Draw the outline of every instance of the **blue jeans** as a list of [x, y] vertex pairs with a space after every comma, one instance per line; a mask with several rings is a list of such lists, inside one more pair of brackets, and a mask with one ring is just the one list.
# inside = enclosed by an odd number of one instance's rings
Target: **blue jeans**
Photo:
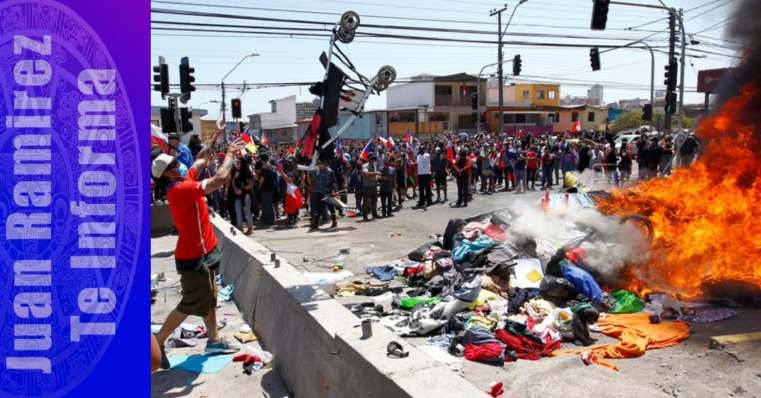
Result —
[[262, 192], [261, 195], [262, 199], [263, 215], [263, 220], [264, 224], [274, 224], [275, 219], [274, 218], [273, 193], [274, 192]]
[[515, 170], [516, 183], [516, 187], [515, 191], [517, 192], [522, 189], [523, 193], [527, 191], [526, 176], [526, 170]]
[[541, 186], [543, 187], [548, 186], [546, 187], [550, 187], [554, 184], [552, 184], [552, 180], [553, 166], [542, 166], [542, 179]]

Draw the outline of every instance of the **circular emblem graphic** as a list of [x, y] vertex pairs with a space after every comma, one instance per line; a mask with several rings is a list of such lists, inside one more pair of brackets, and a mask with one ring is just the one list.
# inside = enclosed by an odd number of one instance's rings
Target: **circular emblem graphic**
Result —
[[132, 111], [116, 65], [95, 31], [70, 9], [56, 2], [12, 0], [0, 3], [0, 110], [0, 221], [0, 284], [0, 397], [62, 397], [87, 376], [104, 353], [117, 329], [128, 300], [138, 258], [143, 189], [139, 178], [142, 168], [138, 161], [138, 142]]

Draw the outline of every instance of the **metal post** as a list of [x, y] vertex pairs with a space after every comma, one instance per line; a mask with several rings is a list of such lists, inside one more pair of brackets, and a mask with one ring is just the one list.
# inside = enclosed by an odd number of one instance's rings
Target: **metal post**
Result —
[[499, 88], [498, 95], [498, 117], [499, 121], [498, 125], [499, 127], [498, 136], [502, 134], [504, 129], [504, 95], [503, 90], [504, 82], [502, 62], [503, 62], [503, 48], [501, 30], [501, 14], [504, 9], [498, 12], [498, 33], [499, 37], [498, 46], [498, 79], [499, 83], [498, 88]]
[[[490, 66], [497, 65], [498, 63], [492, 63], [484, 66], [479, 73], [477, 79], [477, 94], [479, 101], [479, 106], [478, 110], [480, 111], [480, 78], [482, 74], [484, 69]], [[512, 59], [509, 59], [498, 64], [511, 63], [515, 60]], [[481, 117], [477, 118], [477, 128], [479, 132], [480, 130], [480, 118]], [[485, 101], [486, 106], [488, 112], [488, 103]], [[486, 94], [488, 98], [488, 88]], [[501, 86], [500, 88], [500, 93], [501, 91]]]
[[[671, 63], [671, 60], [674, 59], [675, 47], [675, 20], [674, 15], [670, 15], [669, 20], [669, 33], [670, 31], [668, 62]], [[670, 135], [671, 131], [671, 117], [672, 119], [671, 113], [665, 112], [665, 133]], [[667, 91], [667, 96], [672, 92]], [[670, 71], [669, 73], [674, 73], [674, 71]]]
[[223, 135], [221, 135], [225, 138], [223, 140], [223, 144], [225, 145], [229, 142], [227, 134], [226, 121], [226, 106], [225, 91], [225, 87], [224, 82], [221, 82], [222, 99], [221, 102], [222, 124], [224, 131]]
[[[678, 129], [681, 134], [683, 127], [683, 122], [684, 82], [685, 70], [686, 42], [685, 31], [684, 29], [682, 15], [682, 10], [680, 9], [677, 19], [679, 23], [681, 34], [681, 42], [680, 65], [680, 89], [678, 119]], [[672, 15], [676, 13], [671, 9]], [[677, 158], [680, 156], [677, 154]]]

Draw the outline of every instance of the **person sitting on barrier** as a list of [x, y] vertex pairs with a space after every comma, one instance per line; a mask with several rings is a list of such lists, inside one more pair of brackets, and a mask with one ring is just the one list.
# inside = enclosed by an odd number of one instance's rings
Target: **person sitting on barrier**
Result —
[[214, 144], [223, 130], [219, 129], [199, 153], [198, 158], [189, 170], [175, 157], [163, 153], [152, 161], [151, 170], [152, 177], [158, 184], [167, 187], [170, 213], [178, 231], [179, 235], [174, 253], [176, 269], [179, 274], [182, 298], [174, 310], [170, 313], [156, 337], [161, 353], [160, 369], [169, 369], [171, 365], [164, 350], [164, 343], [189, 315], [202, 317], [208, 333], [208, 338], [205, 353], [230, 353], [238, 351], [239, 347], [233, 345], [219, 337], [215, 312], [217, 297], [215, 275], [223, 256], [210, 221], [208, 209], [204, 200], [206, 194], [216, 191], [224, 185], [232, 167], [232, 161], [236, 154], [243, 148], [245, 143], [239, 139], [230, 145], [222, 165], [217, 170], [215, 176], [201, 181], [196, 181], [197, 174], [205, 167]]

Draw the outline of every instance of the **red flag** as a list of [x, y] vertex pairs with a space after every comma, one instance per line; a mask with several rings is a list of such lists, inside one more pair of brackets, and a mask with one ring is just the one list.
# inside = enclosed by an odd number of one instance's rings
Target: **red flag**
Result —
[[571, 131], [574, 132], [579, 132], [581, 131], [580, 122], [579, 120], [576, 120], [573, 125]]
[[447, 154], [447, 158], [450, 163], [453, 163], [454, 161], [454, 149], [451, 141], [449, 141], [447, 146], [446, 148]]
[[369, 155], [370, 155], [373, 149], [372, 145], [373, 141], [371, 140], [370, 140], [367, 145], [364, 149], [362, 154], [361, 157], [364, 161], [367, 161], [369, 159]]
[[404, 138], [404, 140], [407, 144], [408, 143], [410, 142], [412, 138], [410, 130], [408, 129]]
[[467, 95], [467, 88], [464, 82], [463, 82], [461, 86], [462, 95], [464, 96]]

